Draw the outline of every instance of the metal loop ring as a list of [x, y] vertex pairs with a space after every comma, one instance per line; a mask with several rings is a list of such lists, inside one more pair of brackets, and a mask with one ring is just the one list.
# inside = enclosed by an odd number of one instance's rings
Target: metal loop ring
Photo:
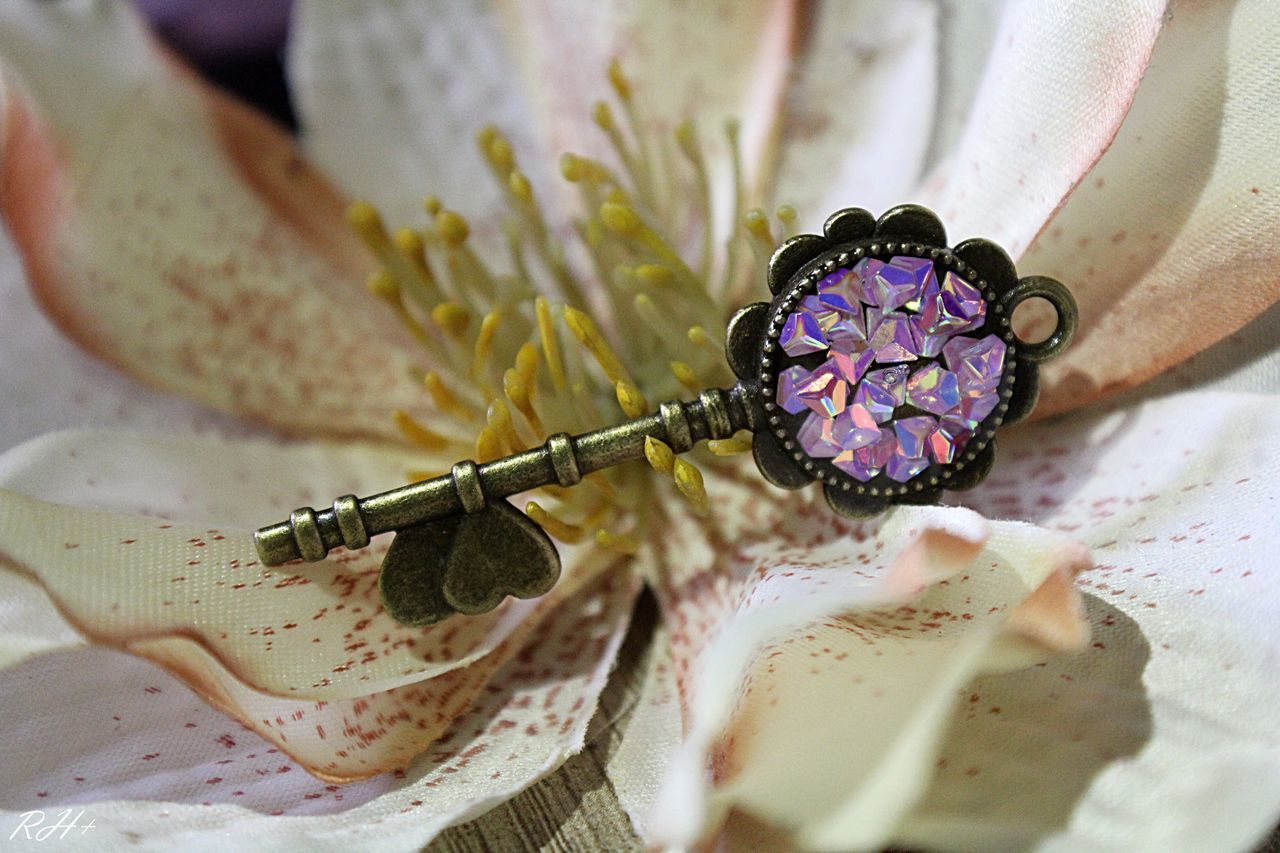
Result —
[[1046, 360], [1057, 355], [1069, 345], [1077, 328], [1079, 319], [1078, 307], [1069, 290], [1057, 280], [1041, 276], [1029, 276], [1022, 279], [1002, 297], [1001, 302], [1007, 316], [1012, 320], [1014, 310], [1024, 301], [1031, 298], [1042, 298], [1051, 304], [1057, 314], [1057, 326], [1044, 341], [1029, 343], [1017, 337], [1019, 357], [1035, 362]]

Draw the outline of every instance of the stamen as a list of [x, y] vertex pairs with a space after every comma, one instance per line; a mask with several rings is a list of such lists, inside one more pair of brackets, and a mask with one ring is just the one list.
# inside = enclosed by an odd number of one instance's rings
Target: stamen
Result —
[[534, 501], [529, 501], [526, 505], [525, 510], [526, 514], [552, 537], [570, 544], [574, 544], [581, 541], [586, 532], [582, 527], [565, 522], [546, 510]]
[[676, 457], [671, 447], [664, 442], [651, 436], [645, 436], [645, 457], [653, 469], [668, 475], [672, 474]]
[[649, 413], [649, 404], [638, 388], [625, 380], [619, 380], [616, 384], [616, 396], [619, 404], [625, 414], [630, 418], [639, 418]]
[[614, 534], [602, 528], [595, 532], [595, 542], [602, 547], [626, 555], [634, 555], [640, 549], [640, 543], [632, 537], [625, 534]]
[[474, 421], [478, 419], [479, 413], [462, 402], [448, 387], [435, 372], [427, 372], [423, 378], [423, 383], [437, 409], [442, 412], [457, 418], [468, 421]]
[[752, 445], [752, 433], [745, 431], [741, 431], [728, 439], [708, 440], [707, 446], [711, 453], [717, 456], [724, 457], [735, 455], [751, 451]]
[[473, 378], [484, 388], [485, 384], [484, 379], [487, 372], [488, 362], [492, 351], [494, 338], [502, 316], [496, 311], [492, 311], [483, 318], [478, 336], [475, 343], [472, 371]]
[[673, 478], [677, 487], [690, 503], [699, 515], [706, 515], [709, 511], [709, 499], [706, 492], [703, 477], [699, 469], [687, 460], [676, 458], [673, 464]]
[[630, 377], [613, 350], [604, 339], [591, 317], [578, 309], [566, 306], [563, 311], [566, 325], [580, 343], [594, 358], [612, 384], [624, 380], [631, 382]]
[[393, 419], [396, 425], [400, 430], [410, 441], [426, 450], [435, 451], [442, 450], [451, 443], [448, 439], [436, 432], [427, 428], [419, 423], [407, 412], [398, 409], [393, 412]]
[[544, 298], [539, 297], [534, 301], [540, 341], [552, 383], [557, 392], [563, 394], [568, 388], [563, 362], [561, 358], [559, 343], [549, 305]]
[[687, 364], [681, 361], [671, 361], [669, 364], [671, 371], [679, 383], [685, 388], [692, 393], [697, 394], [704, 390], [704, 386], [699, 382], [695, 371]]

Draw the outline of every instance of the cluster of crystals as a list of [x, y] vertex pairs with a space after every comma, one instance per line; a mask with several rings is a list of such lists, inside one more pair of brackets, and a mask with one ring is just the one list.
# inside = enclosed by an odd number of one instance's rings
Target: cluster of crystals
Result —
[[[898, 255], [886, 262], [868, 258], [826, 277], [787, 319], [778, 342], [790, 357], [826, 352], [826, 360], [812, 370], [796, 364], [780, 372], [776, 403], [791, 414], [809, 412], [796, 437], [810, 458], [828, 458], [839, 468], [864, 483], [881, 474], [904, 484], [933, 464], [953, 462], [997, 403], [1007, 348], [997, 335], [973, 338], [963, 334], [983, 327], [987, 307], [978, 289], [955, 273], [946, 271], [939, 283], [932, 260]], [[899, 407], [910, 405], [914, 409], [896, 418]], [[872, 370], [873, 363], [892, 366]]]

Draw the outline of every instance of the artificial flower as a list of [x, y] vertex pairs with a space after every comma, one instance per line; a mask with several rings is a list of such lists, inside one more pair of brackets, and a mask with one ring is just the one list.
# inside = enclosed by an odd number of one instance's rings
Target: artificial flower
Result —
[[[1255, 511], [1275, 499], [1274, 397], [1209, 389], [1131, 399], [1010, 434], [990, 483], [944, 507], [908, 507], [861, 525], [834, 519], [813, 496], [774, 492], [732, 456], [651, 459], [570, 492], [535, 496], [528, 513], [564, 542], [564, 575], [548, 595], [422, 629], [396, 625], [378, 606], [375, 574], [386, 542], [312, 566], [263, 569], [246, 533], [292, 509], [528, 446], [553, 427], [586, 429], [728, 378], [715, 338], [736, 306], [762, 295], [759, 264], [783, 231], [814, 228], [831, 209], [919, 201], [937, 208], [953, 237], [985, 235], [1076, 291], [1084, 322], [1076, 347], [1047, 373], [1041, 412], [1066, 412], [1155, 376], [1257, 318], [1280, 294], [1270, 234], [1280, 213], [1272, 154], [1278, 19], [1267, 5], [1129, 3], [1070, 9], [883, 4], [670, 6], [299, 4], [293, 22], [290, 65], [312, 168], [280, 130], [185, 71], [119, 3], [11, 4], [0, 16], [4, 80], [4, 217], [39, 307], [80, 346], [146, 384], [200, 404], [178, 405], [15, 328], [4, 357], [33, 413], [14, 418], [8, 445], [33, 425], [147, 428], [50, 433], [0, 457], [0, 519], [8, 761], [6, 811], [84, 804], [100, 826], [80, 844], [213, 845], [234, 831], [262, 846], [413, 848], [519, 792], [580, 749], [641, 586], [653, 588], [662, 617], [640, 701], [608, 774], [642, 841], [655, 845], [779, 838], [813, 848], [1099, 846], [1239, 848], [1259, 838], [1280, 812], [1273, 665], [1276, 594], [1265, 567], [1275, 528]], [[35, 365], [18, 344], [67, 360]], [[749, 206], [784, 199], [777, 222]]]

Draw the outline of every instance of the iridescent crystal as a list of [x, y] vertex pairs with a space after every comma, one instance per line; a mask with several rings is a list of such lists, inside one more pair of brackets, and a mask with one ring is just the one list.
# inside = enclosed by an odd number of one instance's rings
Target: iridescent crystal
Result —
[[838, 270], [822, 279], [818, 284], [817, 291], [819, 295], [830, 293], [841, 297], [850, 305], [857, 306], [862, 297], [862, 288], [860, 276], [856, 266], [854, 270]]
[[849, 386], [843, 375], [842, 365], [830, 358], [817, 368], [802, 382], [796, 386], [795, 394], [800, 401], [813, 412], [832, 419], [846, 408]]
[[833, 421], [832, 436], [843, 450], [852, 451], [876, 442], [880, 436], [880, 429], [874, 418], [862, 405], [850, 405]]
[[779, 375], [776, 402], [783, 410], [791, 414], [797, 414], [806, 408], [804, 401], [800, 400], [796, 393], [797, 389], [809, 376], [810, 372], [801, 366], [797, 365], [781, 371]]
[[[871, 284], [875, 297], [875, 304], [883, 311], [888, 312], [903, 306], [914, 300], [918, 300], [920, 295], [920, 284], [913, 270], [891, 264], [882, 264], [875, 273]], [[864, 286], [866, 281], [864, 276]]]
[[898, 453], [904, 456], [914, 458], [921, 458], [925, 456], [927, 451], [927, 441], [938, 425], [938, 421], [930, 416], [925, 415], [906, 418], [896, 421], [894, 426], [898, 447]]
[[856, 384], [862, 377], [871, 363], [874, 353], [864, 341], [861, 351], [853, 352], [844, 352], [833, 348], [828, 355], [827, 364], [833, 365], [841, 377], [852, 384]]
[[880, 363], [892, 363], [916, 360], [918, 354], [910, 320], [907, 314], [897, 312], [890, 312], [878, 316], [878, 321], [870, 339], [871, 348], [875, 351], [875, 360]]
[[790, 314], [782, 330], [779, 341], [780, 345], [787, 354], [794, 357], [827, 349], [828, 342], [820, 327], [816, 318], [808, 312], [801, 310]]
[[937, 283], [933, 262], [927, 259], [909, 256], [895, 256], [889, 261], [892, 266], [904, 269], [911, 273], [914, 284], [914, 292], [902, 305], [910, 311], [919, 311], [923, 300], [929, 298], [930, 292], [937, 293]]
[[[868, 305], [879, 306], [876, 284], [876, 278], [879, 272], [887, 264], [876, 259], [864, 258], [853, 267], [852, 272], [857, 276], [858, 282], [857, 288], [860, 300]], [[868, 329], [868, 334], [872, 330]]]
[[938, 464], [950, 464], [964, 448], [973, 434], [967, 421], [952, 417], [944, 417], [939, 422], [937, 427], [929, 437], [928, 441], [930, 454]]
[[943, 354], [949, 369], [956, 373], [963, 394], [974, 396], [998, 389], [1003, 373], [1006, 346], [999, 336], [992, 334], [978, 340], [960, 337], [952, 339], [943, 349]]
[[895, 454], [897, 444], [893, 429], [881, 426], [879, 436], [875, 442], [852, 451], [841, 451], [832, 461], [834, 465], [859, 481], [866, 482], [877, 476]]
[[996, 392], [992, 391], [973, 396], [961, 396], [960, 401], [960, 412], [965, 419], [975, 426], [987, 417], [995, 408], [1000, 397]]
[[936, 297], [922, 301], [920, 313], [922, 327], [932, 334], [956, 334], [977, 328], [984, 323], [986, 304], [977, 288], [953, 272], [949, 272], [945, 275]]
[[941, 367], [938, 363], [934, 362], [918, 370], [908, 379], [906, 387], [906, 398], [909, 403], [925, 411], [938, 415], [945, 414], [959, 405], [960, 397], [958, 382], [955, 374]]
[[867, 372], [855, 393], [854, 402], [868, 410], [877, 422], [882, 423], [892, 418], [895, 409], [905, 403], [905, 391], [908, 369], [900, 366]]
[[927, 458], [914, 458], [905, 456], [895, 452], [885, 465], [885, 473], [889, 478], [899, 482], [906, 482], [922, 472], [930, 463]]
[[813, 315], [830, 346], [848, 352], [865, 349], [866, 335], [861, 303], [855, 300], [851, 304], [842, 293], [829, 292], [804, 297], [800, 307]]
[[812, 413], [807, 418], [796, 435], [803, 451], [812, 458], [827, 458], [836, 457], [843, 449], [833, 436], [834, 420], [817, 413]]

